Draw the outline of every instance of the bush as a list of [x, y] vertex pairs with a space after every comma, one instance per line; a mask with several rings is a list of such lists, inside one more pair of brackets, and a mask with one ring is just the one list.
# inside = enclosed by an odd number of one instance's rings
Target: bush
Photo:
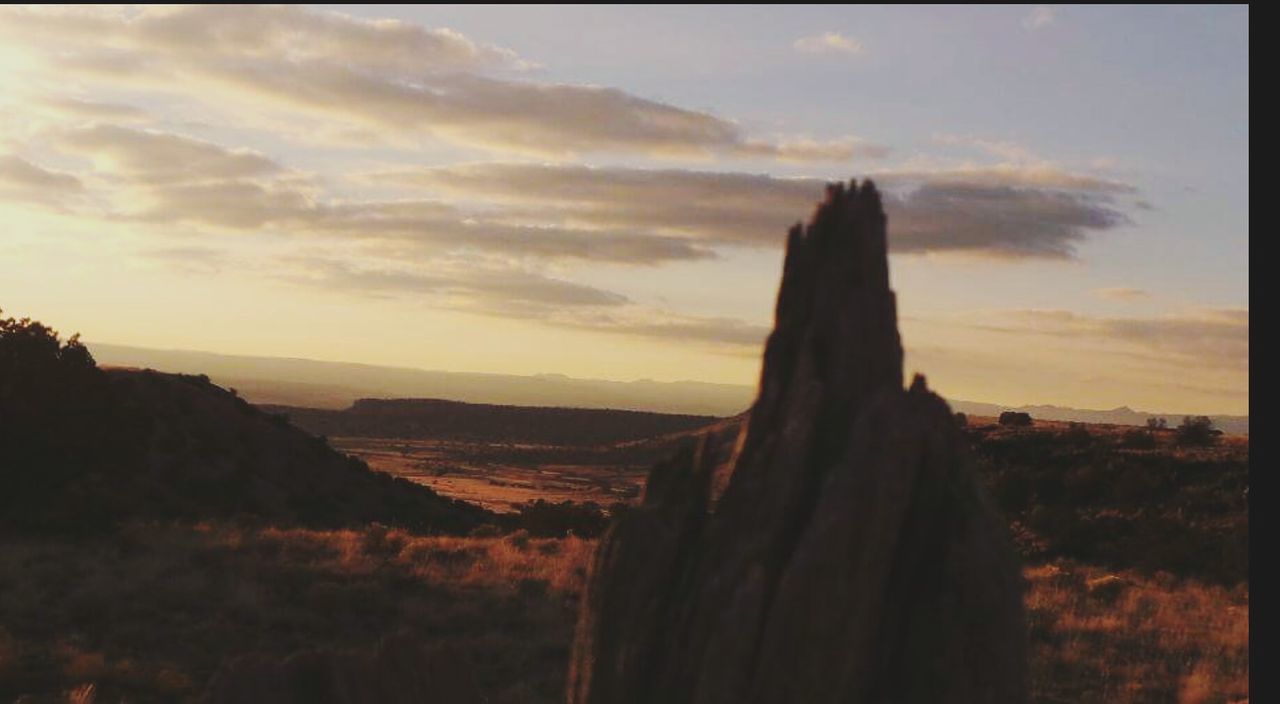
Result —
[[1197, 446], [1205, 446], [1213, 444], [1222, 432], [1214, 428], [1212, 420], [1206, 416], [1188, 417], [1184, 418], [1182, 422], [1177, 429], [1175, 437], [1177, 442], [1182, 445]]
[[1150, 430], [1163, 430], [1167, 429], [1167, 419], [1160, 417], [1147, 418], [1146, 427]]
[[966, 414], [962, 412], [957, 412], [954, 416], [956, 423], [959, 427], [967, 427], [968, 423], [968, 419]]
[[999, 424], [1014, 427], [1027, 427], [1032, 425], [1032, 417], [1026, 412], [1006, 411], [1001, 413], [998, 419]]
[[595, 537], [600, 535], [609, 524], [610, 516], [595, 502], [576, 503], [568, 500], [558, 503], [539, 499], [516, 506], [517, 514], [503, 517], [513, 527], [523, 529], [535, 537], [565, 537], [570, 534], [582, 537]]
[[1081, 445], [1086, 445], [1092, 440], [1092, 436], [1084, 424], [1077, 422], [1070, 422], [1068, 429], [1064, 434], [1064, 439], [1071, 443]]
[[1156, 441], [1155, 437], [1151, 431], [1142, 429], [1135, 428], [1124, 432], [1119, 443], [1121, 447], [1132, 449], [1152, 449], [1156, 447]]

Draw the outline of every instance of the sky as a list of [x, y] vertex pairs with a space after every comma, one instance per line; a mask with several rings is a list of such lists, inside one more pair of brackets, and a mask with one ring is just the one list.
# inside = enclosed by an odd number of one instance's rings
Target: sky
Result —
[[873, 178], [884, 195], [906, 362], [944, 396], [976, 402], [1248, 414], [1248, 7], [910, 6], [388, 6], [0, 7], [0, 309], [97, 342], [462, 371], [754, 384], [772, 315], [786, 229], [810, 215], [826, 181]]

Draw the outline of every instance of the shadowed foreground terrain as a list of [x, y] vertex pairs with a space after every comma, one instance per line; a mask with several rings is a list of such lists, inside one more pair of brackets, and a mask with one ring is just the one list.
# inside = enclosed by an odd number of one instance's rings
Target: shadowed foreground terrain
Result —
[[75, 542], [0, 536], [0, 699], [7, 703], [26, 693], [41, 702], [63, 702], [75, 688], [93, 686], [99, 702], [165, 702], [194, 700], [224, 660], [249, 653], [278, 657], [313, 648], [371, 648], [385, 636], [406, 632], [426, 645], [446, 645], [466, 670], [465, 677], [492, 702], [558, 702], [562, 697], [571, 632], [591, 543], [580, 539], [536, 539], [520, 533], [491, 537], [428, 537], [386, 528], [323, 531], [210, 522], [193, 524], [136, 524], [109, 535]]
[[[41, 702], [66, 702], [71, 691], [93, 685], [99, 703], [191, 701], [228, 656], [255, 652], [279, 657], [314, 647], [370, 648], [385, 636], [408, 630], [429, 643], [445, 644], [462, 654], [472, 678], [492, 702], [561, 702], [578, 602], [594, 542], [577, 538], [539, 539], [520, 533], [488, 537], [428, 537], [380, 528], [328, 531], [216, 523], [139, 525], [87, 541], [4, 537], [0, 545], [0, 702], [26, 694]], [[1248, 583], [1220, 586], [1212, 580], [1130, 569], [1105, 569], [1065, 557], [1040, 562], [1029, 559], [1025, 568], [1032, 702], [1235, 702], [1248, 700]]]
[[[98, 703], [187, 701], [196, 698], [213, 672], [229, 657], [254, 652], [278, 657], [315, 647], [370, 648], [384, 637], [409, 629], [429, 643], [445, 643], [463, 653], [478, 687], [495, 702], [561, 702], [578, 599], [595, 541], [574, 538], [536, 538], [520, 532], [486, 536], [425, 536], [395, 528], [311, 529], [221, 519], [196, 523], [143, 523], [78, 538], [7, 533], [0, 540], [0, 702], [34, 694], [34, 701], [64, 702], [74, 689], [94, 685]], [[1151, 449], [1125, 448], [1125, 429], [1084, 425], [1088, 438], [1062, 424], [1036, 422], [1031, 428], [1006, 428], [974, 418], [966, 430], [980, 474], [1012, 523], [1025, 568], [1032, 702], [1225, 702], [1248, 701], [1247, 511], [1241, 493], [1248, 480], [1248, 444], [1230, 437], [1210, 448], [1183, 448], [1159, 433]], [[1058, 507], [1058, 523], [1032, 518], [1045, 500]]]

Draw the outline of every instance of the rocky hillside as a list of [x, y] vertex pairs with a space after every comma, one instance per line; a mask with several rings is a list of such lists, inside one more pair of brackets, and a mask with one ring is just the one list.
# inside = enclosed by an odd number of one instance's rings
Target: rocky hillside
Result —
[[441, 497], [423, 487], [369, 470], [363, 463], [334, 451], [326, 442], [252, 405], [201, 377], [142, 371], [101, 371], [77, 340], [59, 344], [55, 333], [36, 322], [0, 320], [0, 450], [0, 526], [23, 529], [95, 530], [122, 520], [196, 520], [215, 517], [245, 516], [270, 521], [329, 527], [378, 522], [424, 530], [465, 531], [490, 519], [488, 512]]

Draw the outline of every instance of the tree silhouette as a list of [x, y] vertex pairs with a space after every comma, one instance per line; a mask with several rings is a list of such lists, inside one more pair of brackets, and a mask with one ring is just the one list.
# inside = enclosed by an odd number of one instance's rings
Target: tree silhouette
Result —
[[1032, 425], [1032, 417], [1026, 412], [1006, 411], [1001, 413], [998, 419], [999, 424], [1014, 427], [1026, 427]]
[[89, 523], [102, 506], [90, 484], [94, 474], [97, 483], [108, 482], [113, 473], [126, 468], [133, 460], [129, 413], [115, 402], [109, 382], [76, 334], [62, 342], [57, 331], [29, 318], [0, 317], [0, 519], [0, 524]]

